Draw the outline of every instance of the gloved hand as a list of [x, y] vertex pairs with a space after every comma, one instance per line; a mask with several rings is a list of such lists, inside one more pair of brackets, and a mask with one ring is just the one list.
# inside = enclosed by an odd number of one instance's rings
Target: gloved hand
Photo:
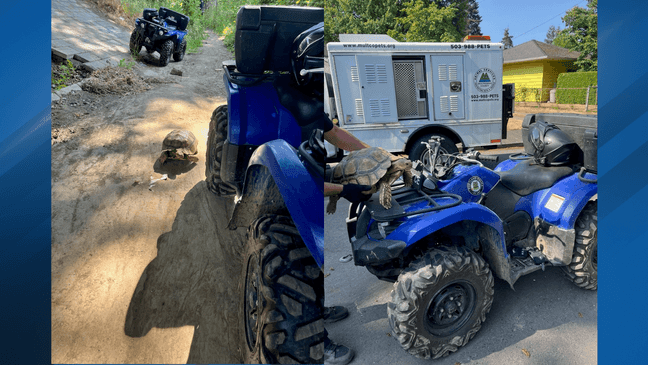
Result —
[[368, 192], [373, 186], [365, 185], [348, 184], [343, 186], [343, 189], [339, 196], [345, 198], [350, 202], [355, 203], [369, 200], [372, 195], [364, 192]]

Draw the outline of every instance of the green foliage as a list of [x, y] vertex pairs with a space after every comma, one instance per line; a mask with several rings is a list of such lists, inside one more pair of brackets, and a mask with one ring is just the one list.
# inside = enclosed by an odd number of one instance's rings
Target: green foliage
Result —
[[553, 44], [575, 51], [580, 52], [580, 55], [575, 63], [578, 67], [578, 71], [596, 71], [598, 54], [597, 39], [598, 31], [597, 0], [590, 0], [587, 5], [588, 9], [584, 9], [579, 7], [575, 7], [568, 11], [562, 19], [566, 26], [555, 38]]
[[135, 62], [131, 61], [130, 62], [126, 62], [125, 59], [121, 59], [118, 64], [118, 68], [119, 67], [125, 68], [130, 70], [135, 64]]
[[[413, 42], [459, 42], [462, 38], [462, 34], [453, 23], [454, 20], [458, 13], [465, 14], [465, 8], [462, 12], [453, 6], [445, 7], [440, 7], [435, 4], [422, 0], [412, 0], [414, 1], [404, 3], [402, 8], [403, 16], [396, 18], [397, 22], [403, 25], [403, 32], [396, 29], [390, 29], [387, 34], [398, 41]], [[465, 16], [460, 18], [460, 23], [465, 25]]]
[[[596, 70], [591, 72], [585, 72], [563, 73], [558, 76], [556, 97], [559, 104], [586, 104], [587, 87], [597, 85], [597, 74]], [[596, 89], [592, 87], [590, 91], [589, 105], [597, 104], [597, 94]], [[580, 88], [575, 90], [574, 88]]]
[[416, 42], [449, 42], [460, 41], [467, 32], [479, 32], [479, 23], [481, 19], [478, 14], [476, 3], [472, 0], [405, 0], [401, 1], [385, 0], [330, 0], [325, 2], [325, 42], [339, 41], [338, 34], [386, 34], [399, 41]]
[[52, 74], [52, 84], [55, 85], [55, 90], [59, 90], [67, 85], [68, 80], [70, 80], [73, 75], [73, 72], [75, 68], [71, 61], [68, 59], [66, 62], [60, 65], [61, 72], [58, 77]]
[[386, 34], [397, 27], [402, 29], [402, 24], [398, 24], [397, 19], [399, 8], [396, 2], [389, 0], [330, 0], [325, 3], [324, 9], [325, 11], [325, 42], [339, 41], [338, 34]]

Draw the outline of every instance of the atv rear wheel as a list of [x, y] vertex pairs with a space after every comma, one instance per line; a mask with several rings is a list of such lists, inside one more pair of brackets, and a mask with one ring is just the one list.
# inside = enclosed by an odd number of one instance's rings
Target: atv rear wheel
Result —
[[567, 266], [562, 267], [571, 281], [579, 287], [590, 290], [597, 290], [597, 201], [592, 201], [587, 203], [577, 220], [575, 224], [575, 245], [571, 263]]
[[171, 57], [173, 53], [174, 46], [174, 42], [172, 40], [168, 40], [164, 42], [160, 48], [159, 53], [160, 54], [159, 61], [159, 66], [163, 67], [167, 66], [170, 61]]
[[180, 45], [180, 47], [179, 51], [173, 54], [173, 57], [174, 61], [178, 62], [182, 60], [184, 57], [186, 50], [187, 42], [186, 44], [186, 39], [183, 39]]
[[243, 275], [244, 302], [243, 309], [244, 329], [243, 334], [242, 355], [244, 363], [283, 364], [311, 364], [323, 362], [324, 344], [325, 335], [322, 314], [324, 302], [324, 280], [322, 272], [302, 240], [291, 219], [287, 217], [277, 216], [263, 216], [252, 222], [248, 232], [248, 242]]
[[221, 162], [224, 144], [227, 137], [228, 125], [228, 105], [221, 105], [214, 110], [210, 122], [208, 133], [206, 160], [206, 168], [205, 173], [207, 185], [211, 192], [219, 196], [233, 195], [236, 191], [232, 187], [222, 181], [221, 176]]
[[129, 46], [130, 52], [133, 57], [137, 57], [139, 54], [141, 50], [143, 42], [143, 40], [139, 33], [137, 29], [135, 29], [132, 33], [130, 39]]
[[438, 247], [411, 264], [399, 277], [391, 294], [392, 299], [388, 306], [388, 315], [393, 334], [404, 349], [414, 356], [425, 359], [443, 357], [467, 344], [479, 330], [492, 304], [494, 292], [494, 281], [491, 271], [482, 257], [463, 247]]

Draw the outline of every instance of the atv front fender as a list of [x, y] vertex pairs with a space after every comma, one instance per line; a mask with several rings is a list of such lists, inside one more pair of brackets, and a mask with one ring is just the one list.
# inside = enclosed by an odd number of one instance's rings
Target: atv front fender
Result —
[[481, 244], [484, 256], [497, 276], [512, 285], [517, 278], [512, 276], [510, 258], [507, 252], [502, 220], [492, 211], [477, 203], [464, 203], [456, 206], [434, 212], [411, 217], [385, 238], [397, 241], [403, 241], [409, 247], [433, 233], [458, 222], [467, 221], [478, 222], [484, 224], [474, 234], [478, 237]]
[[229, 225], [230, 229], [249, 226], [254, 219], [263, 214], [289, 214], [293, 220], [305, 244], [320, 267], [324, 264], [323, 249], [324, 244], [323, 211], [323, 178], [309, 173], [304, 164], [299, 158], [296, 150], [283, 140], [275, 140], [259, 146], [252, 155], [246, 171], [245, 181], [241, 195], [236, 197], [236, 204]]

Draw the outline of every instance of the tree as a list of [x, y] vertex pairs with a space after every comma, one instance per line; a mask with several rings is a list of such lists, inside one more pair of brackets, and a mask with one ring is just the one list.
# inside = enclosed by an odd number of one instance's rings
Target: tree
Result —
[[[398, 41], [419, 42], [456, 42], [462, 39], [466, 21], [466, 11], [461, 11], [459, 5], [453, 4], [453, 0], [446, 0], [448, 6], [441, 6], [433, 0], [405, 0], [401, 1], [385, 0], [327, 0], [325, 4], [325, 42], [338, 41], [338, 35], [346, 33], [355, 34], [387, 34]], [[460, 0], [459, 4], [465, 4], [467, 0]]]
[[597, 60], [598, 56], [597, 37], [598, 33], [597, 0], [590, 0], [587, 5], [588, 9], [575, 7], [568, 11], [562, 19], [566, 26], [554, 39], [553, 44], [574, 51], [581, 52], [575, 63], [579, 71], [597, 71]]
[[329, 0], [325, 2], [325, 41], [328, 42], [338, 41], [338, 34], [387, 34], [389, 30], [397, 30], [402, 31], [402, 25], [396, 20], [399, 13], [399, 4], [390, 0]]
[[468, 14], [465, 35], [482, 35], [480, 27], [480, 23], [482, 19], [479, 13], [478, 8], [479, 6], [476, 0], [469, 0], [467, 10]]
[[504, 49], [512, 48], [513, 46], [513, 42], [512, 40], [513, 36], [510, 36], [509, 33], [509, 29], [507, 26], [504, 31], [504, 35], [502, 41], [502, 42], [504, 45]]
[[556, 28], [555, 26], [551, 25], [546, 35], [546, 39], [543, 41], [548, 44], [553, 44], [554, 39], [557, 37], [561, 30], [560, 31], [560, 27]]
[[422, 0], [414, 0], [410, 2], [403, 3], [402, 12], [402, 16], [397, 18], [398, 22], [403, 25], [402, 30], [396, 29], [389, 30], [386, 34], [400, 41], [413, 42], [457, 42], [461, 41], [463, 34], [457, 29], [457, 25], [452, 21], [462, 17], [457, 17], [458, 9], [453, 6], [443, 7], [439, 7], [437, 4]]

